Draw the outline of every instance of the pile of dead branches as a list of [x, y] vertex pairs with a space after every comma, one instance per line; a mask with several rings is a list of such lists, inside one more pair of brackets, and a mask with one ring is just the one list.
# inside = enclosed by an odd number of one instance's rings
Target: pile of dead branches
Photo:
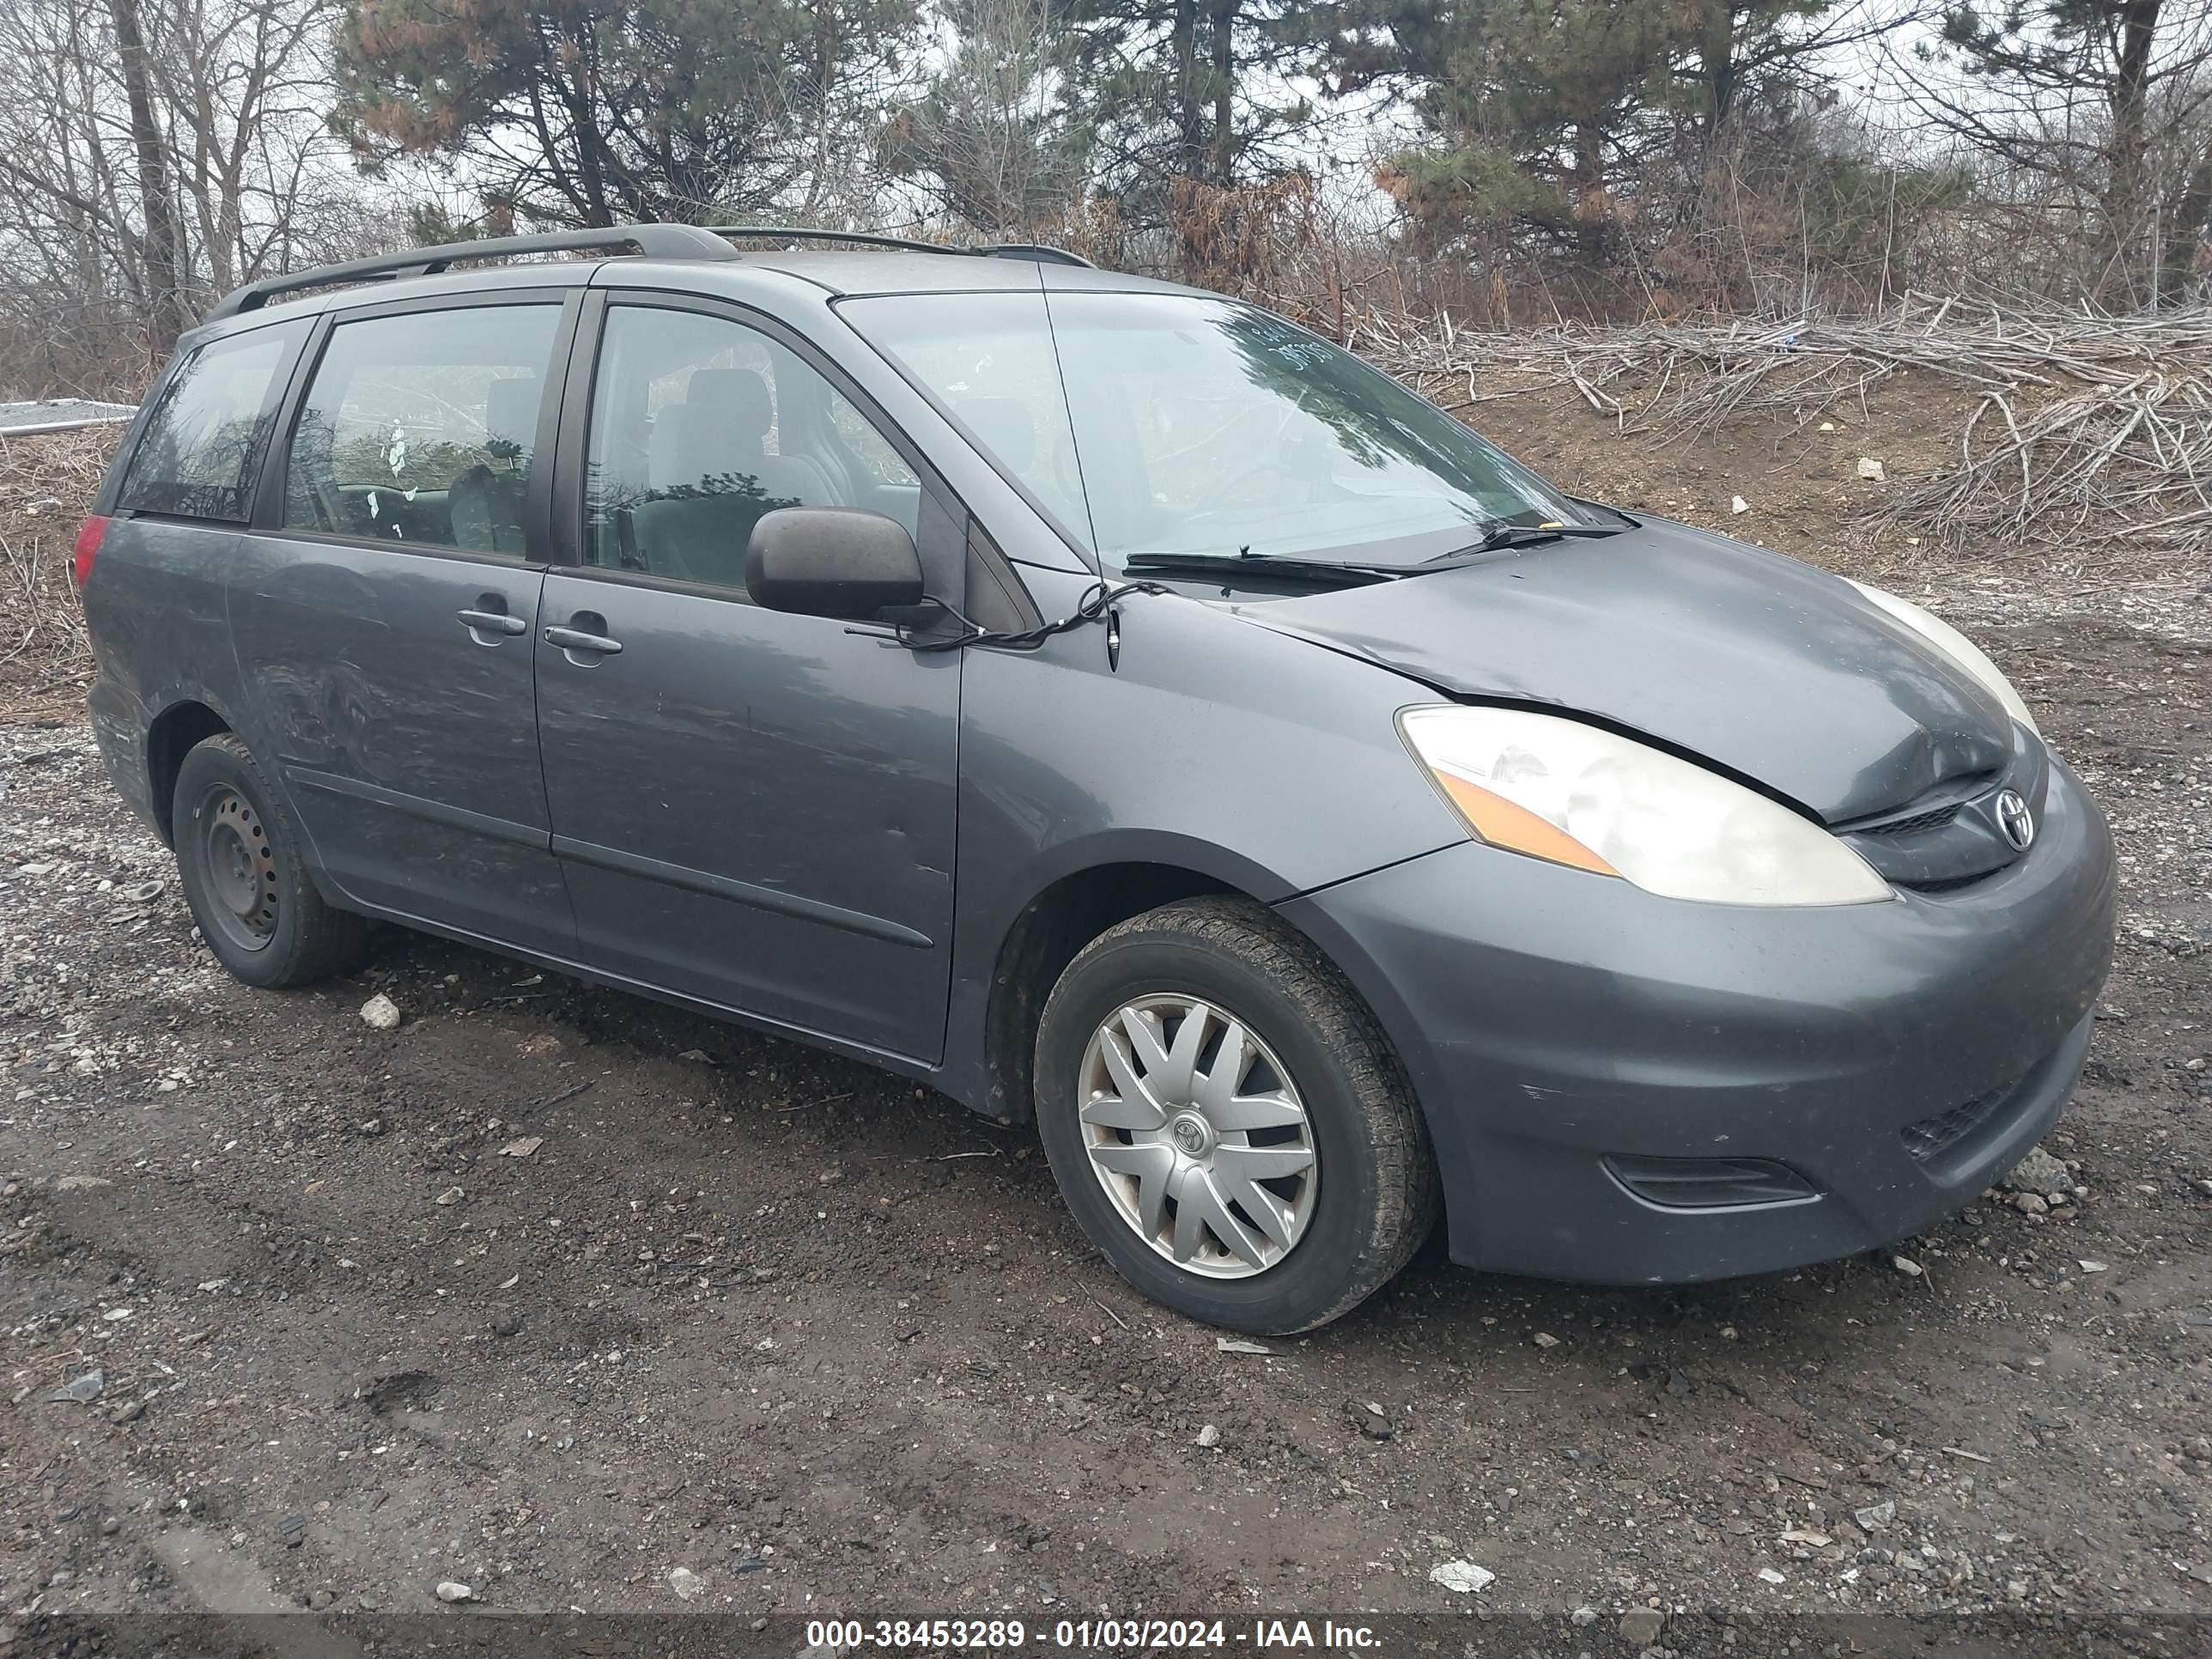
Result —
[[0, 647], [0, 684], [12, 697], [34, 700], [70, 691], [85, 678], [93, 665], [81, 605], [69, 580], [68, 568], [75, 537], [122, 428], [106, 427], [0, 440], [0, 602], [10, 613], [6, 644]]
[[2212, 554], [2212, 308], [2136, 317], [2024, 312], [1912, 297], [1878, 317], [1759, 324], [1659, 324], [1614, 329], [1492, 333], [1377, 316], [1361, 319], [1353, 343], [1388, 370], [1420, 384], [1465, 391], [1440, 399], [1461, 410], [1542, 385], [1569, 386], [1595, 410], [1659, 445], [1696, 440], [1741, 422], [1802, 430], [1855, 404], [1863, 419], [1869, 390], [1902, 372], [1931, 377], [1964, 389], [1973, 400], [1958, 436], [1958, 460], [1929, 477], [1910, 479], [1873, 514], [1945, 544], [2008, 543], [2079, 553], [2130, 546], [2180, 554]]

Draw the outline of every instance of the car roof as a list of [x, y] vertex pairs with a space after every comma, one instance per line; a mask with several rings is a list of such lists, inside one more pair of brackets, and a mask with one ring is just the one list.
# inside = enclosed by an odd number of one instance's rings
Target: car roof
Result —
[[489, 264], [435, 274], [307, 289], [276, 295], [255, 308], [219, 317], [185, 337], [190, 343], [306, 316], [472, 291], [512, 291], [517, 288], [635, 287], [733, 296], [768, 277], [823, 301], [926, 293], [1052, 291], [1102, 291], [1203, 295], [1205, 291], [1128, 273], [1012, 258], [879, 250], [739, 248], [726, 258], [592, 258]]

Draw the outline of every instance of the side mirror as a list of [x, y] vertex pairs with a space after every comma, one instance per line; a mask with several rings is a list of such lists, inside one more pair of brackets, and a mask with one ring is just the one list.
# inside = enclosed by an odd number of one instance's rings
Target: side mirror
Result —
[[853, 620], [872, 619], [887, 609], [917, 605], [923, 599], [923, 576], [914, 540], [903, 526], [879, 514], [848, 508], [791, 507], [768, 512], [750, 532], [746, 557], [746, 585], [756, 604], [782, 611]]

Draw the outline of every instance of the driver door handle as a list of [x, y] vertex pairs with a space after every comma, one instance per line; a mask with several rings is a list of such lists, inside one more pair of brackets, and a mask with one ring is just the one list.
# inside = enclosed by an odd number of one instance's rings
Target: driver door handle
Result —
[[541, 635], [545, 642], [573, 653], [585, 653], [603, 656], [618, 654], [623, 648], [622, 643], [615, 639], [568, 627], [556, 625], [547, 627]]

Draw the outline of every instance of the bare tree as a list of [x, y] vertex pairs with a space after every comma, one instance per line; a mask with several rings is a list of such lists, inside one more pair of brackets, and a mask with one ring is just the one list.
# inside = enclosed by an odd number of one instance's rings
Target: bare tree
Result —
[[344, 254], [395, 234], [404, 218], [362, 185], [326, 120], [331, 0], [12, 0], [0, 9], [0, 289], [14, 315], [0, 317], [0, 380], [29, 389], [120, 390], [142, 380], [211, 296], [283, 264]]
[[[10, 301], [0, 375], [18, 387], [93, 392], [118, 383], [117, 358], [142, 375], [151, 307], [125, 120], [118, 118], [112, 26], [104, 8], [90, 0], [64, 0], [57, 4], [18, 3], [0, 9], [0, 273]], [[112, 349], [104, 354], [92, 343], [105, 338]]]
[[183, 328], [181, 298], [184, 267], [173, 199], [169, 189], [166, 150], [167, 137], [156, 118], [150, 74], [137, 0], [106, 0], [117, 46], [118, 70], [125, 93], [131, 141], [137, 167], [137, 188], [141, 209], [149, 306], [149, 345], [155, 357], [166, 357]]
[[331, 95], [326, 46], [334, 13], [332, 0], [154, 0], [155, 77], [169, 116], [179, 188], [197, 237], [200, 269], [216, 294], [288, 261], [303, 230], [301, 209], [337, 170], [339, 150], [325, 121]]
[[1911, 105], [1995, 164], [1999, 176], [2041, 201], [2046, 235], [2066, 239], [2087, 255], [2081, 286], [2104, 303], [2154, 306], [2179, 293], [2212, 230], [2212, 8], [2171, 0], [2009, 0], [2005, 10], [1988, 14], [1967, 0], [1946, 13], [1940, 42], [1921, 47], [1897, 80]]

